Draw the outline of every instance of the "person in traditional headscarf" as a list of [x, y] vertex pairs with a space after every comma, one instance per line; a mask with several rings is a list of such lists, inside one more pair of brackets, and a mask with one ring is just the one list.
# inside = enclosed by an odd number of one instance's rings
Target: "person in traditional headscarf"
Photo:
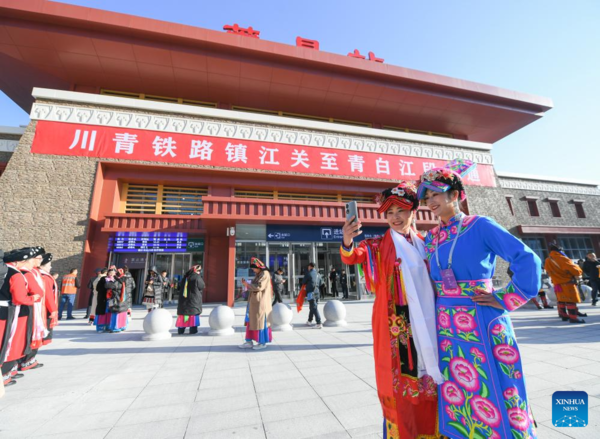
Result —
[[[460, 202], [467, 198], [462, 178], [474, 169], [474, 163], [464, 160], [455, 160], [445, 167], [431, 169], [422, 175], [417, 195], [439, 219], [441, 224], [428, 232], [425, 241], [425, 248], [437, 294], [436, 304], [438, 347], [440, 367], [446, 380], [440, 387], [439, 408], [439, 423], [440, 433], [450, 438], [512, 438], [516, 432], [519, 437], [536, 438], [536, 428], [528, 399], [520, 353], [509, 313], [525, 304], [538, 293], [541, 279], [541, 261], [531, 249], [489, 217], [463, 214], [460, 209]], [[498, 256], [508, 262], [513, 273], [511, 281], [504, 287], [495, 290], [492, 281]]]
[[176, 326], [180, 335], [184, 334], [186, 328], [189, 328], [189, 334], [198, 334], [198, 326], [200, 326], [200, 315], [202, 312], [202, 307], [203, 291], [205, 287], [205, 283], [201, 276], [201, 265], [195, 265], [186, 273], [180, 284], [177, 313], [177, 317]]
[[155, 266], [152, 266], [148, 273], [147, 280], [146, 278], [143, 302], [146, 306], [149, 313], [154, 309], [162, 307], [163, 293], [163, 278], [159, 275]]
[[99, 272], [98, 276], [92, 281], [92, 298], [88, 323], [89, 325], [93, 325], [95, 322], [96, 312], [98, 305], [98, 292], [97, 288], [99, 283], [102, 279], [102, 278], [106, 277], [108, 270], [107, 268], [102, 268]]
[[[126, 323], [127, 319], [126, 312], [120, 312], [115, 306], [125, 303], [122, 299], [123, 285], [122, 281], [117, 276], [117, 271], [115, 267], [109, 268], [106, 276], [99, 280], [96, 288], [98, 293], [97, 300], [97, 304], [95, 322], [97, 332], [113, 332], [121, 330]], [[115, 314], [121, 314], [121, 321], [113, 320], [113, 310]]]
[[576, 264], [566, 255], [561, 247], [556, 244], [550, 244], [550, 253], [545, 262], [545, 269], [554, 285], [554, 289], [557, 299], [558, 316], [564, 321], [568, 321], [573, 324], [586, 323], [581, 317], [587, 317], [587, 314], [580, 312], [576, 305], [582, 301], [579, 295], [577, 282], [581, 280], [583, 273], [582, 269]]
[[365, 240], [356, 245], [353, 240], [361, 234], [361, 223], [359, 218], [349, 218], [343, 228], [343, 240], [340, 252], [344, 263], [350, 265], [361, 264], [367, 283], [367, 289], [376, 294], [372, 317], [372, 324], [376, 382], [384, 419], [384, 438], [438, 438], [437, 421], [438, 417], [437, 398], [437, 385], [445, 381], [438, 366], [435, 307], [435, 295], [427, 270], [424, 240], [413, 227], [419, 204], [414, 183], [401, 181], [397, 186], [384, 190], [378, 198], [379, 205], [378, 212], [383, 214], [389, 225], [389, 230], [381, 237]]
[[123, 268], [118, 268], [113, 283], [106, 282], [105, 286], [110, 289], [110, 296], [108, 300], [108, 308], [111, 315], [107, 330], [112, 333], [126, 331], [128, 324], [128, 313], [130, 301], [129, 298], [133, 288], [130, 284], [134, 282], [132, 277], [128, 277]]
[[[239, 346], [241, 348], [252, 348], [257, 350], [266, 348], [267, 343], [272, 342], [272, 334], [270, 324], [270, 316], [272, 309], [273, 290], [270, 272], [263, 262], [256, 257], [252, 257], [250, 267], [256, 275], [250, 284], [243, 278], [242, 283], [248, 292], [248, 304], [246, 318], [247, 327], [246, 328], [245, 343]], [[255, 346], [253, 342], [257, 343]]]
[[[32, 247], [28, 247], [4, 253], [3, 260], [7, 266], [7, 272], [0, 290], [0, 368], [4, 386], [10, 386], [16, 383], [15, 379], [25, 376], [17, 372], [17, 362], [31, 352], [31, 334], [28, 330], [28, 311], [33, 304], [42, 300], [39, 294], [28, 295], [27, 282], [21, 268], [33, 268], [35, 263], [33, 259], [39, 254], [39, 249]], [[27, 310], [21, 313], [22, 308]]]
[[42, 315], [46, 317], [45, 324], [48, 334], [43, 341], [43, 345], [46, 345], [52, 342], [53, 333], [53, 329], [58, 323], [58, 286], [54, 278], [51, 274], [53, 255], [50, 253], [44, 253], [41, 264], [38, 270], [41, 276], [43, 283], [45, 296], [43, 313]]
[[45, 304], [45, 294], [44, 285], [41, 274], [38, 269], [42, 262], [45, 252], [44, 248], [38, 246], [33, 248], [35, 249], [34, 257], [30, 259], [28, 264], [21, 266], [20, 269], [23, 273], [27, 282], [28, 296], [36, 295], [41, 297], [41, 300], [37, 301], [32, 305], [27, 307], [21, 307], [21, 314], [27, 313], [28, 317], [28, 341], [30, 345], [30, 351], [23, 358], [19, 360], [18, 371], [25, 371], [43, 367], [43, 364], [37, 362], [36, 356], [39, 349], [43, 344], [43, 341], [48, 334], [46, 327], [46, 321], [47, 317], [44, 310]]

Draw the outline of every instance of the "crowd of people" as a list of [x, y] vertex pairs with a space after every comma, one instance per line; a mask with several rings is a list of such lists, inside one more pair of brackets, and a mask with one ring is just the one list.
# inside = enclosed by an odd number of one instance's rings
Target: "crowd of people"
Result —
[[[543, 287], [542, 262], [532, 250], [489, 217], [461, 213], [460, 204], [467, 198], [462, 179], [474, 166], [472, 162], [459, 160], [425, 172], [417, 185], [405, 181], [380, 193], [378, 210], [386, 218], [389, 228], [383, 236], [354, 242], [362, 232], [360, 218], [349, 218], [345, 221], [340, 255], [344, 264], [359, 266], [368, 291], [376, 293], [372, 318], [376, 383], [382, 409], [385, 438], [410, 437], [506, 437], [516, 431], [524, 437], [536, 438], [536, 425], [528, 400], [519, 348], [509, 314], [531, 300], [540, 308], [552, 308]], [[52, 330], [67, 309], [67, 319], [73, 319], [72, 310], [79, 283], [75, 269], [63, 277], [60, 293], [51, 269], [52, 256], [39, 246], [10, 251], [3, 258], [9, 270], [0, 289], [0, 360], [5, 387], [24, 376], [22, 372], [43, 366], [35, 360], [39, 348], [52, 341]], [[264, 350], [273, 340], [270, 320], [273, 307], [281, 301], [286, 281], [280, 268], [273, 273], [259, 258], [251, 257], [250, 266], [255, 278], [241, 281], [248, 298], [245, 319], [246, 330], [242, 349]], [[121, 332], [127, 329], [136, 284], [127, 267], [99, 269], [90, 283], [89, 322], [95, 324], [97, 332]], [[578, 286], [584, 271], [591, 281], [593, 306], [598, 300], [600, 262], [592, 252], [580, 266], [572, 261], [558, 245], [553, 245], [544, 267], [556, 293], [559, 318], [572, 323], [584, 323], [577, 305], [582, 300]], [[178, 284], [177, 330], [179, 334], [198, 334], [205, 285], [200, 264], [192, 266]], [[301, 283], [309, 309], [307, 325], [316, 329], [323, 328], [318, 303], [324, 281], [311, 262]], [[149, 312], [161, 307], [171, 286], [167, 274], [151, 267], [143, 287], [142, 301]], [[424, 203], [441, 221], [423, 238], [415, 228], [416, 211]], [[492, 281], [498, 255], [510, 264], [510, 281], [504, 288], [494, 289]], [[348, 274], [331, 269], [328, 275], [332, 297], [339, 297], [337, 286], [339, 279], [343, 298], [348, 298]]]
[[24, 372], [44, 367], [36, 358], [39, 348], [52, 342], [53, 328], [57, 325], [59, 316], [57, 299], [59, 292], [55, 277], [51, 273], [53, 256], [41, 247], [28, 247], [10, 251], [4, 254], [3, 261], [6, 265], [6, 271], [0, 287], [0, 368], [4, 387], [11, 386], [24, 377]]

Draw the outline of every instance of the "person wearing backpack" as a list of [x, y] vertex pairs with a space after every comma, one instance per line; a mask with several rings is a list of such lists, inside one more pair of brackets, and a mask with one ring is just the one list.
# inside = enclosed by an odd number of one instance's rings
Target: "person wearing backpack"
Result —
[[[310, 262], [302, 283], [302, 284], [306, 286], [306, 298], [309, 303], [309, 315], [307, 323], [307, 326], [312, 326], [316, 329], [322, 329], [321, 318], [318, 308], [319, 286], [323, 283], [322, 279], [315, 269], [315, 263]], [[314, 317], [316, 320], [316, 325], [312, 323]]]

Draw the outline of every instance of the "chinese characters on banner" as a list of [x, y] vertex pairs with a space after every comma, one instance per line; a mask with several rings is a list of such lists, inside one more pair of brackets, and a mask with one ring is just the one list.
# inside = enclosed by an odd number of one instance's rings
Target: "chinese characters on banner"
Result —
[[[145, 161], [160, 163], [187, 164], [237, 169], [288, 172], [303, 174], [345, 176], [352, 178], [364, 177], [391, 180], [415, 180], [424, 172], [434, 167], [443, 166], [445, 161], [362, 151], [305, 146], [227, 138], [120, 128], [73, 124], [58, 122], [38, 121], [32, 148], [32, 153]], [[482, 186], [495, 186], [492, 165], [480, 165], [466, 177], [466, 184]]]
[[[245, 28], [240, 27], [236, 22], [234, 25], [224, 25], [223, 29], [228, 33], [249, 37], [260, 39], [260, 32], [252, 28], [252, 26]], [[296, 39], [296, 47], [303, 47], [316, 50], [318, 51], [320, 46], [318, 40], [312, 40], [298, 36]], [[370, 51], [368, 54], [368, 61], [383, 63], [384, 59], [375, 56], [374, 52]], [[346, 56], [365, 60], [367, 59], [363, 54], [362, 56], [357, 48]]]

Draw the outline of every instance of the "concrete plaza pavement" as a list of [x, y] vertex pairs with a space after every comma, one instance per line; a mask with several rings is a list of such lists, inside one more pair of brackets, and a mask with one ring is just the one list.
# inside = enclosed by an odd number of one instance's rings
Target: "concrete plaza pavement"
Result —
[[[294, 332], [274, 332], [274, 343], [262, 351], [239, 350], [236, 346], [242, 342], [244, 304], [235, 305], [236, 335], [213, 338], [205, 334], [212, 305], [204, 306], [201, 334], [178, 336], [159, 342], [141, 341], [145, 310], [135, 309], [132, 324], [127, 332], [118, 334], [97, 334], [76, 312], [77, 320], [63, 321], [56, 331], [54, 342], [41, 350], [38, 359], [46, 366], [28, 373], [0, 399], [0, 438], [145, 438], [287, 438], [377, 438], [382, 436], [382, 419], [375, 386], [370, 325], [372, 299], [347, 302], [348, 326], [343, 328], [310, 329], [303, 325], [309, 313], [306, 306], [299, 316], [294, 310]], [[512, 314], [523, 356], [526, 380], [540, 438], [600, 438], [600, 310], [585, 304], [581, 309], [589, 314], [587, 325], [570, 325], [559, 320], [555, 310], [523, 309]], [[583, 390], [589, 393], [589, 426], [584, 428], [554, 428], [551, 422], [551, 394], [558, 390]]]

